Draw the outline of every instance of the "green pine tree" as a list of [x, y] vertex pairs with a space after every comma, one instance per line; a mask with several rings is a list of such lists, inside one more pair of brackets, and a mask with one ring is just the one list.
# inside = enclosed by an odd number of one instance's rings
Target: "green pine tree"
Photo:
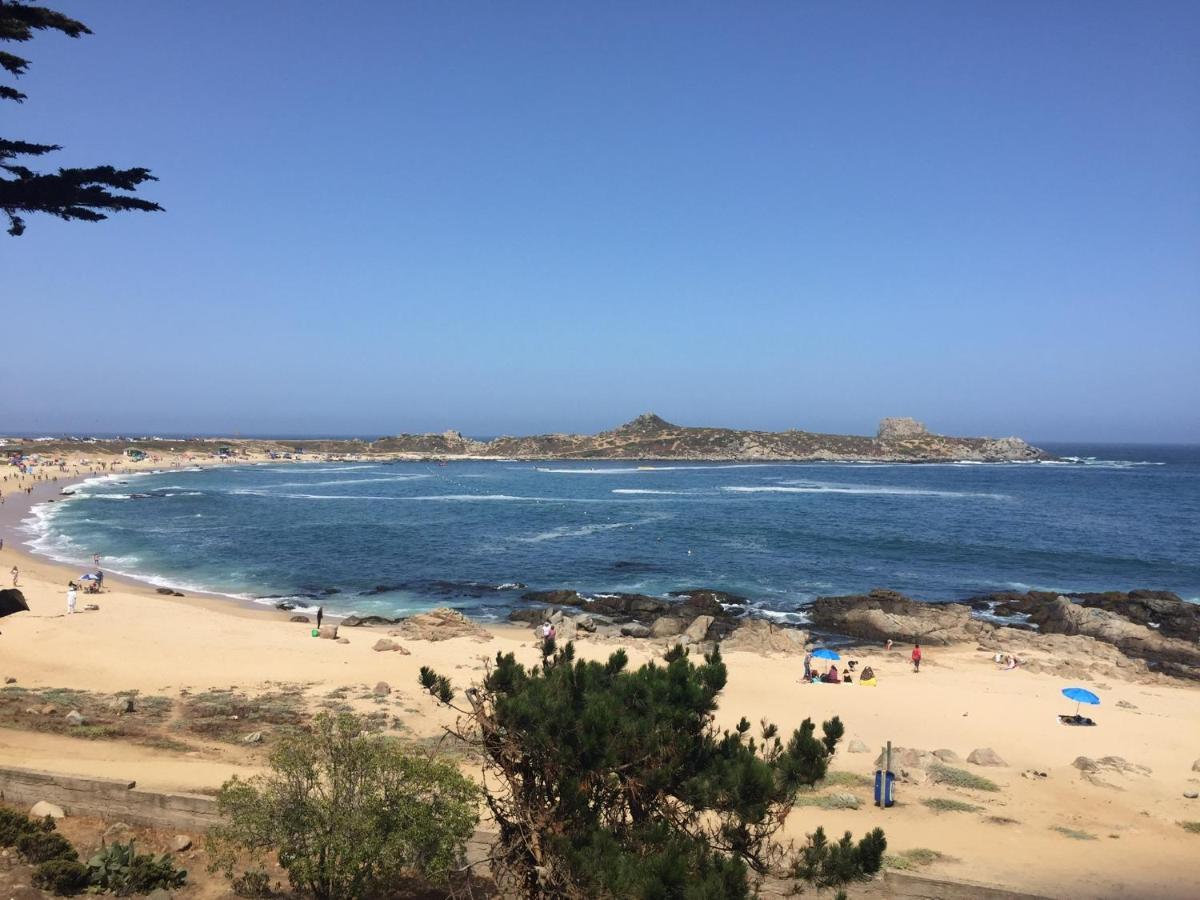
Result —
[[[662, 664], [650, 663], [630, 672], [625, 652], [618, 650], [605, 663], [576, 661], [572, 643], [560, 649], [549, 640], [543, 645], [541, 665], [526, 669], [512, 654], [498, 655], [481, 685], [467, 689], [455, 733], [484, 760], [485, 797], [499, 835], [489, 862], [500, 891], [529, 898], [677, 898], [681, 900], [734, 900], [754, 896], [758, 883], [768, 875], [796, 877], [822, 888], [838, 886], [878, 871], [885, 841], [878, 830], [857, 846], [828, 845], [822, 834], [797, 854], [776, 838], [801, 789], [820, 781], [844, 729], [837, 717], [824, 723], [821, 736], [808, 718], [786, 741], [774, 725], [763, 722], [757, 737], [744, 717], [732, 731], [716, 728], [717, 698], [726, 684], [726, 668], [716, 650], [697, 665], [680, 646], [668, 652]], [[434, 696], [452, 694], [446, 679], [426, 667], [420, 682]]]
[[[114, 191], [133, 192], [144, 182], [155, 179], [146, 168], [118, 169], [108, 165], [85, 168], [59, 168], [57, 172], [37, 172], [13, 161], [19, 157], [38, 157], [60, 149], [58, 145], [36, 143], [0, 138], [0, 207], [9, 219], [9, 235], [21, 235], [25, 228], [24, 213], [43, 212], [68, 220], [98, 221], [107, 218], [108, 213], [127, 210], [162, 211], [157, 203]], [[36, 31], [55, 30], [73, 38], [92, 33], [84, 24], [51, 9], [8, 0], [0, 0], [0, 41], [22, 42], [30, 40]], [[30, 60], [0, 50], [0, 67], [11, 76], [18, 77], [26, 73]], [[0, 99], [22, 103], [27, 96], [13, 86], [0, 84]]]

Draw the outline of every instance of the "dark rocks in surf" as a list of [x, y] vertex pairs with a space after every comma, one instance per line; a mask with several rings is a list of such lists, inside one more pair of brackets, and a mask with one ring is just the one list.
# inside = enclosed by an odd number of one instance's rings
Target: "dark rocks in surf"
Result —
[[376, 615], [360, 616], [351, 615], [347, 617], [340, 622], [340, 626], [351, 627], [357, 627], [381, 625], [394, 625], [399, 624], [405, 620], [402, 618], [390, 618]]
[[186, 596], [183, 593], [173, 589], [164, 587], [160, 587], [156, 589], [156, 593], [165, 596], [182, 597]]
[[1041, 616], [1041, 611], [1053, 608], [1059, 596], [1065, 596], [1075, 604], [1084, 608], [1103, 610], [1116, 615], [1133, 624], [1151, 628], [1163, 637], [1188, 641], [1194, 643], [1200, 641], [1200, 605], [1186, 602], [1173, 592], [1144, 589], [1136, 589], [1131, 591], [1084, 592], [1063, 594], [1042, 591], [1016, 592], [999, 592], [970, 598], [967, 603], [989, 607], [998, 615], [1028, 615], [1033, 619]]
[[521, 595], [521, 599], [528, 602], [552, 605], [583, 606], [586, 601], [577, 591], [568, 589], [528, 591]]

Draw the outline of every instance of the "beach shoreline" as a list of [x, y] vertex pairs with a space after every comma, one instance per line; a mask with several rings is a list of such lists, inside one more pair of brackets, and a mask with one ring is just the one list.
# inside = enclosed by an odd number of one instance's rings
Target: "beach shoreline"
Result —
[[[1200, 689], [1194, 684], [1082, 664], [1069, 676], [1029, 667], [1004, 672], [977, 643], [928, 647], [919, 675], [911, 669], [908, 644], [889, 649], [860, 639], [839, 649], [879, 675], [878, 687], [801, 684], [799, 655], [723, 649], [730, 677], [717, 714], [717, 727], [732, 728], [739, 718], [774, 721], [788, 733], [804, 718], [841, 717], [847, 733], [833, 766], [859, 801], [859, 809], [800, 809], [792, 816], [786, 836], [800, 839], [818, 823], [834, 834], [885, 827], [891, 853], [924, 848], [940, 854], [921, 871], [1063, 898], [1191, 897], [1196, 839], [1178, 823], [1200, 818], [1200, 806], [1182, 795], [1198, 788], [1194, 723], [1200, 721]], [[528, 665], [539, 659], [532, 627], [489, 623], [449, 640], [418, 640], [389, 626], [339, 628], [340, 641], [312, 638], [310, 624], [289, 622], [293, 613], [220, 595], [167, 596], [135, 578], [106, 577], [104, 593], [80, 596], [100, 609], [65, 616], [65, 586], [79, 568], [35, 555], [13, 531], [33, 506], [89, 475], [45, 483], [30, 494], [5, 494], [0, 577], [16, 562], [30, 611], [0, 619], [0, 678], [12, 678], [0, 698], [11, 698], [0, 726], [0, 764], [30, 766], [70, 774], [134, 778], [150, 789], [210, 792], [230, 775], [260, 772], [272, 739], [272, 726], [228, 721], [229, 738], [167, 730], [159, 743], [75, 737], [60, 721], [68, 708], [54, 706], [52, 730], [39, 707], [47, 696], [93, 697], [100, 710], [109, 697], [132, 695], [185, 709], [193, 696], [244, 695], [249, 706], [290, 691], [312, 714], [337, 704], [365, 715], [388, 713], [388, 733], [423, 747], [433, 746], [452, 719], [417, 683], [418, 669], [426, 665], [450, 676], [459, 689], [483, 677], [488, 661], [510, 651]], [[933, 784], [920, 774], [900, 785], [900, 805], [884, 812], [871, 806], [868, 783], [878, 750], [890, 740], [896, 748], [952, 751], [958, 768], [997, 783], [996, 792]], [[579, 632], [575, 648], [580, 659], [603, 659], [620, 647], [634, 666], [659, 659], [672, 639], [602, 637]], [[1064, 728], [1055, 717], [1068, 709], [1059, 692], [1069, 682], [1101, 694], [1097, 728]], [[1084, 772], [1074, 764], [1080, 758], [1126, 760], [1129, 771]], [[964, 761], [972, 750], [993, 748], [1005, 765], [979, 766]], [[976, 812], [944, 811], [928, 803], [957, 803]], [[265, 734], [263, 745], [242, 742], [254, 730]], [[141, 470], [170, 468], [162, 460]]]

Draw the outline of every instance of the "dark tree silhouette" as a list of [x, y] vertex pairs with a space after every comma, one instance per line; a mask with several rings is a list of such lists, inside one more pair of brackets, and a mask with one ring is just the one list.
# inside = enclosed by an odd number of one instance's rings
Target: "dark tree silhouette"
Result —
[[[60, 146], [0, 138], [0, 209], [9, 217], [9, 235], [18, 236], [25, 231], [24, 213], [43, 212], [68, 220], [100, 221], [107, 218], [107, 213], [128, 210], [161, 211], [162, 207], [153, 202], [112, 191], [134, 192], [144, 181], [155, 180], [147, 168], [118, 169], [108, 165], [85, 168], [59, 168], [56, 173], [39, 173], [13, 161], [18, 157], [43, 155], [58, 150]], [[32, 38], [35, 31], [56, 30], [72, 38], [92, 33], [84, 24], [51, 9], [8, 0], [0, 0], [0, 41], [24, 42]], [[29, 60], [0, 50], [0, 65], [10, 76], [19, 77], [27, 72]], [[22, 103], [27, 96], [12, 86], [0, 84], [0, 99]]]

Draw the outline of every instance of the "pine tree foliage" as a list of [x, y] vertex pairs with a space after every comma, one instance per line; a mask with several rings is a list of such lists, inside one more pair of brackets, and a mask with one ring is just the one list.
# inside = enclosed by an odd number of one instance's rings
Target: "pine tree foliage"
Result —
[[[18, 157], [38, 157], [61, 149], [58, 145], [44, 144], [0, 138], [0, 207], [9, 219], [9, 235], [21, 235], [25, 228], [24, 213], [43, 212], [67, 220], [101, 221], [110, 213], [129, 210], [161, 211], [162, 206], [144, 199], [112, 191], [133, 192], [142, 184], [154, 178], [147, 168], [119, 169], [109, 165], [81, 168], [60, 168], [55, 172], [37, 172], [14, 161]], [[23, 42], [30, 40], [37, 31], [57, 31], [73, 38], [92, 33], [84, 24], [51, 9], [10, 0], [0, 0], [0, 41]], [[9, 52], [0, 50], [0, 68], [16, 79], [27, 72], [30, 60]], [[21, 103], [28, 97], [13, 86], [0, 84], [0, 99]]]
[[[558, 649], [550, 639], [543, 643], [541, 664], [528, 669], [511, 654], [498, 654], [481, 685], [468, 689], [453, 734], [477, 751], [484, 761], [485, 797], [499, 835], [490, 859], [492, 874], [503, 895], [531, 898], [679, 898], [683, 900], [735, 900], [752, 896], [766, 876], [798, 876], [820, 886], [842, 884], [878, 871], [880, 860], [869, 849], [882, 845], [883, 833], [858, 856], [809, 854], [810, 867], [777, 837], [801, 789], [822, 779], [844, 727], [836, 717], [824, 723], [821, 736], [808, 718], [785, 740], [774, 725], [763, 722], [757, 733], [744, 717], [732, 730], [715, 726], [716, 699], [726, 685], [727, 671], [717, 649], [696, 664], [680, 646], [672, 649], [662, 661], [630, 671], [625, 651], [617, 650], [605, 663], [576, 660], [571, 642]], [[419, 683], [437, 697], [446, 679], [424, 669]]]

